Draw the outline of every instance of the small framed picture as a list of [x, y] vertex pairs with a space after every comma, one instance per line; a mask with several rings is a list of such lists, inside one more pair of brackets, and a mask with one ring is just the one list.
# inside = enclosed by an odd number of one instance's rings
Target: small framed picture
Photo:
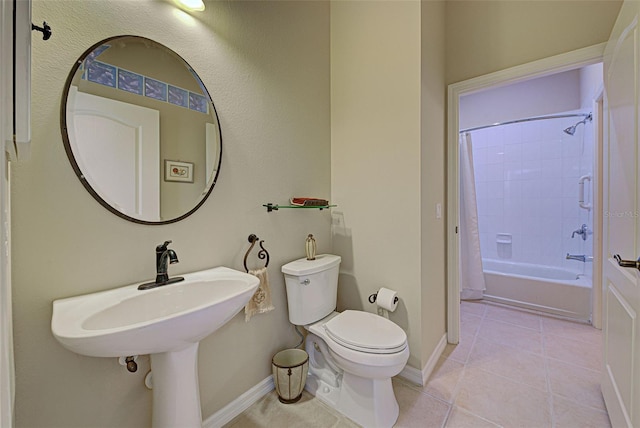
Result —
[[193, 183], [194, 179], [193, 176], [193, 172], [194, 164], [189, 162], [185, 162], [169, 160], [165, 160], [165, 181], [186, 182]]

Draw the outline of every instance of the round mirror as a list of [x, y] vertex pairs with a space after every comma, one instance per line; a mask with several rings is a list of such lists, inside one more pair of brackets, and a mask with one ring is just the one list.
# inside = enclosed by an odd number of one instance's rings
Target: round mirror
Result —
[[144, 224], [167, 224], [183, 219], [200, 207], [212, 191], [217, 178], [221, 161], [222, 141], [218, 118], [212, 101], [204, 85], [193, 69], [175, 52], [152, 40], [135, 36], [120, 36], [104, 40], [88, 49], [74, 65], [67, 79], [61, 105], [61, 127], [66, 153], [79, 179], [92, 196], [114, 214], [131, 221]]

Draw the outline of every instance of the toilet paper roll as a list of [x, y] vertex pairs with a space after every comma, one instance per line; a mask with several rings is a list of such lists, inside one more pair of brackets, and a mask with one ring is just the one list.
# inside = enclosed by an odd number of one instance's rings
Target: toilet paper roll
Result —
[[397, 308], [398, 303], [397, 292], [383, 287], [379, 289], [377, 295], [376, 302], [379, 307], [392, 312]]

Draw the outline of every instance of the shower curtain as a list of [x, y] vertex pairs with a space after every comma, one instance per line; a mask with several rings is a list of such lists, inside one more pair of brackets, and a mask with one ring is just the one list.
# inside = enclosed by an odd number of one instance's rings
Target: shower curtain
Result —
[[486, 288], [483, 271], [478, 223], [478, 216], [472, 151], [471, 136], [468, 132], [460, 135], [459, 151], [460, 155], [460, 287], [462, 300], [472, 300], [481, 299]]

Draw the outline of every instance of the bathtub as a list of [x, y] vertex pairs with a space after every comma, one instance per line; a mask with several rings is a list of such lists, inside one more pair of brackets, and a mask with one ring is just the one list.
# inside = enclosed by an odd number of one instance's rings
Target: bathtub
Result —
[[484, 299], [496, 302], [549, 313], [565, 317], [587, 321], [591, 320], [591, 279], [572, 271], [560, 268], [490, 259], [483, 259], [483, 266], [486, 288]]

